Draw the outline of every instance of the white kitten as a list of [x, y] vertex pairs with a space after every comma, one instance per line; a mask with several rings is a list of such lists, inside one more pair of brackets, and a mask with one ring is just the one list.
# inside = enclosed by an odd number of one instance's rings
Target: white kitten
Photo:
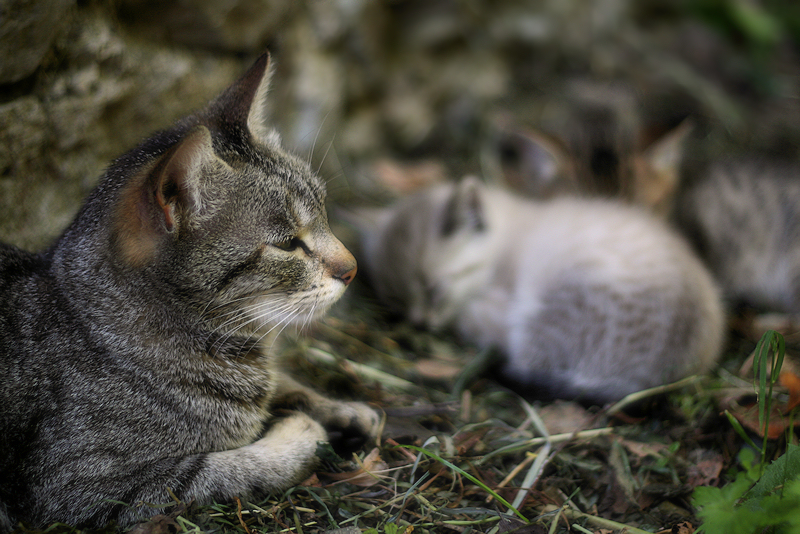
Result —
[[459, 185], [439, 185], [408, 198], [393, 207], [375, 213], [361, 226], [364, 259], [379, 298], [414, 322], [431, 328], [454, 327], [464, 338], [479, 345], [499, 348], [507, 357], [503, 369], [508, 378], [526, 387], [529, 393], [607, 402], [638, 390], [666, 383], [712, 368], [719, 354], [723, 336], [724, 319], [719, 294], [709, 274], [681, 239], [662, 224], [638, 209], [608, 201], [565, 198], [542, 202], [521, 199], [468, 178]]

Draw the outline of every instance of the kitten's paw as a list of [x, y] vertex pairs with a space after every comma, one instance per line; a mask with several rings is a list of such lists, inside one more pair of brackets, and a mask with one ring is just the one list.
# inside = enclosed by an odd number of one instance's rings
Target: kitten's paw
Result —
[[379, 429], [380, 418], [376, 411], [363, 403], [357, 402], [333, 402], [321, 413], [319, 418], [327, 431], [329, 441], [336, 451], [345, 454], [358, 450], [366, 444], [375, 440]]

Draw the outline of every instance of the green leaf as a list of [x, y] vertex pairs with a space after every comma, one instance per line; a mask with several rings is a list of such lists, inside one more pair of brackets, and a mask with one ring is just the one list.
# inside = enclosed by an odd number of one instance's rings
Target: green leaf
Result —
[[800, 446], [789, 444], [786, 452], [781, 456], [766, 467], [762, 475], [756, 484], [745, 496], [746, 500], [752, 500], [772, 494], [776, 489], [780, 489], [784, 487], [789, 483], [800, 479]]
[[736, 513], [733, 513], [739, 500], [751, 486], [751, 482], [744, 473], [740, 473], [734, 481], [721, 488], [711, 487], [696, 487], [692, 497], [692, 503], [698, 510], [698, 515], [703, 521], [697, 532], [736, 534], [752, 534], [758, 523], [758, 514], [749, 509], [736, 508]]

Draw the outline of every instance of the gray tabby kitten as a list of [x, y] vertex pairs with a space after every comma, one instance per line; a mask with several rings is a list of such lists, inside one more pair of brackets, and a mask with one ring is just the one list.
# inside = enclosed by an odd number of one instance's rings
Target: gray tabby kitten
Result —
[[605, 403], [635, 391], [669, 382], [711, 368], [719, 355], [723, 334], [723, 313], [718, 292], [709, 274], [683, 241], [655, 219], [636, 208], [609, 201], [563, 198], [543, 202], [518, 198], [502, 190], [486, 187], [473, 178], [456, 185], [440, 185], [411, 197], [386, 210], [360, 213], [363, 250], [371, 280], [381, 300], [416, 323], [432, 328], [455, 327], [464, 338], [481, 346], [498, 348], [505, 354], [504, 374], [534, 396], [556, 396]]
[[695, 244], [699, 253], [707, 262], [722, 288], [726, 297], [732, 301], [771, 311], [800, 313], [800, 186], [800, 165], [755, 158], [715, 162], [698, 181], [680, 195], [676, 212], [679, 225]]
[[[159, 133], [115, 161], [62, 237], [46, 253], [32, 254], [4, 244], [0, 250], [0, 404], [0, 530], [10, 530], [19, 519], [37, 527], [56, 521], [87, 527], [100, 527], [115, 518], [122, 526], [158, 513], [142, 503], [171, 503], [168, 488], [180, 499], [206, 503], [284, 489], [303, 481], [315, 466], [317, 445], [337, 433], [363, 439], [374, 437], [378, 416], [364, 404], [332, 401], [283, 377], [262, 342], [274, 328], [290, 323], [302, 324], [319, 316], [341, 296], [357, 270], [354, 258], [332, 234], [326, 219], [324, 184], [305, 163], [281, 149], [277, 135], [263, 124], [269, 60], [265, 53], [246, 74], [200, 112]], [[295, 409], [279, 419], [271, 416], [277, 408]]]

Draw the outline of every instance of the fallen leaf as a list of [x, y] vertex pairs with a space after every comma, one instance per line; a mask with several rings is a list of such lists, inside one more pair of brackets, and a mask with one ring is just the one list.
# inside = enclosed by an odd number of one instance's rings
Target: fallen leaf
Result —
[[310, 476], [299, 485], [309, 487], [321, 487], [320, 481], [316, 473], [312, 473], [312, 475]]
[[537, 411], [550, 435], [570, 433], [590, 428], [595, 416], [576, 402], [557, 400], [542, 407]]
[[782, 371], [779, 377], [779, 381], [782, 386], [786, 387], [789, 393], [789, 399], [784, 409], [784, 414], [800, 404], [800, 378], [794, 373], [790, 371]]
[[714, 458], [701, 461], [689, 466], [688, 471], [687, 484], [690, 488], [694, 488], [698, 486], [715, 486], [723, 469], [723, 460], [721, 455], [715, 453]]
[[620, 437], [614, 438], [631, 453], [638, 458], [653, 457], [661, 457], [667, 448], [666, 444], [656, 443], [645, 443], [627, 440]]
[[[738, 398], [727, 398], [720, 402], [720, 406], [737, 419], [742, 426], [756, 433], [760, 436], [764, 437], [764, 427], [759, 423], [758, 416], [758, 405], [754, 402], [749, 402], [746, 404], [739, 404]], [[771, 406], [770, 413], [765, 415], [768, 419], [768, 425], [766, 430], [766, 434], [769, 439], [776, 439], [783, 435], [789, 424], [790, 419], [784, 415], [784, 407], [774, 403]], [[794, 421], [792, 426], [800, 426], [800, 421]]]

